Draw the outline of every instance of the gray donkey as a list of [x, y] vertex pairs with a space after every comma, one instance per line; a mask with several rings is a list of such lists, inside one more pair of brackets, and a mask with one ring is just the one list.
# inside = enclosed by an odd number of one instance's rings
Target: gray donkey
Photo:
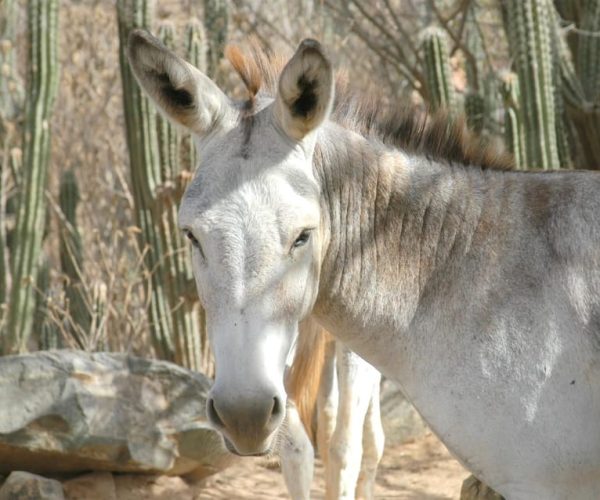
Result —
[[203, 162], [180, 204], [180, 225], [193, 244], [193, 266], [216, 360], [216, 379], [207, 408], [211, 421], [240, 456], [268, 453], [285, 414], [286, 396], [283, 381], [286, 357], [295, 338], [299, 320], [309, 315], [397, 384], [442, 441], [467, 469], [509, 499], [600, 499], [600, 174], [591, 172], [510, 172], [510, 162], [467, 135], [460, 124], [441, 117], [423, 119], [414, 111], [385, 116], [338, 85], [330, 63], [317, 41], [305, 40], [283, 68], [258, 54], [233, 61], [249, 90], [249, 100], [233, 103], [211, 80], [142, 31], [130, 34], [129, 57], [139, 82], [167, 116], [195, 134]]

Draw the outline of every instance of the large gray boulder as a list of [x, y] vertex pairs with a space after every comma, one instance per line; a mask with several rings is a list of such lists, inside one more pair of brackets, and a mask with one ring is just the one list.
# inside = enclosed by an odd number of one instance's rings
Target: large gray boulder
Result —
[[209, 378], [166, 362], [137, 358], [121, 354], [61, 350], [14, 356], [0, 357], [0, 474], [16, 470], [44, 473], [89, 471], [143, 472], [202, 477], [226, 467], [233, 458], [224, 448], [220, 436], [205, 424], [205, 402], [210, 383]]
[[21, 471], [16, 471], [11, 473], [0, 489], [0, 500], [65, 500], [63, 489], [60, 482], [37, 475]]

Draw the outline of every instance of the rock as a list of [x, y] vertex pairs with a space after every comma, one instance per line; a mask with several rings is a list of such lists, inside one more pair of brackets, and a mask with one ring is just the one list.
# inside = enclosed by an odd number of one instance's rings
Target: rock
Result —
[[66, 500], [118, 500], [115, 483], [112, 474], [108, 472], [99, 472], [95, 473], [85, 474], [63, 482], [63, 488]]
[[21, 471], [14, 471], [8, 477], [0, 489], [0, 500], [65, 500], [61, 483], [55, 480], [45, 478], [41, 476]]
[[386, 439], [386, 444], [390, 445], [401, 444], [426, 434], [429, 430], [426, 424], [412, 405], [407, 401], [399, 388], [395, 383], [388, 379], [384, 379], [381, 386], [381, 399], [380, 399], [382, 423]]
[[121, 354], [61, 350], [0, 357], [0, 474], [16, 469], [42, 473], [101, 471], [160, 473], [174, 475], [190, 474], [197, 479], [220, 470], [234, 459], [224, 448], [221, 437], [205, 424], [205, 399], [211, 383], [207, 377], [167, 362], [137, 358]]
[[460, 500], [504, 500], [503, 497], [477, 479], [475, 476], [471, 475], [462, 483]]

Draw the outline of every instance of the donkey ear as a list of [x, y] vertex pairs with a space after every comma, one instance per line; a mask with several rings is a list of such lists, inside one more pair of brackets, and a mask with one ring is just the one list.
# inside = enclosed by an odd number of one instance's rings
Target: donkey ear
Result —
[[318, 42], [311, 39], [304, 39], [294, 55], [284, 68], [279, 80], [275, 111], [277, 119], [285, 132], [294, 139], [300, 140], [320, 125], [329, 115], [332, 107], [334, 92], [333, 84], [334, 80], [332, 67]]
[[143, 30], [134, 30], [129, 35], [127, 51], [128, 58], [136, 78], [143, 89], [170, 120], [202, 136], [219, 126], [233, 112], [233, 108], [225, 94], [204, 74], [169, 50], [155, 37]]

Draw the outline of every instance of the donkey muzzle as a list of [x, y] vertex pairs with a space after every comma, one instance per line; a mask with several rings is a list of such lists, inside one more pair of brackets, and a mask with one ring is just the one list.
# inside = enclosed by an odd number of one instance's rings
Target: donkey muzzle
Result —
[[230, 450], [240, 455], [262, 455], [269, 452], [276, 432], [285, 417], [285, 399], [273, 391], [264, 393], [259, 398], [256, 394], [252, 397], [229, 397], [213, 392], [207, 402], [207, 415], [212, 425], [223, 434]]

